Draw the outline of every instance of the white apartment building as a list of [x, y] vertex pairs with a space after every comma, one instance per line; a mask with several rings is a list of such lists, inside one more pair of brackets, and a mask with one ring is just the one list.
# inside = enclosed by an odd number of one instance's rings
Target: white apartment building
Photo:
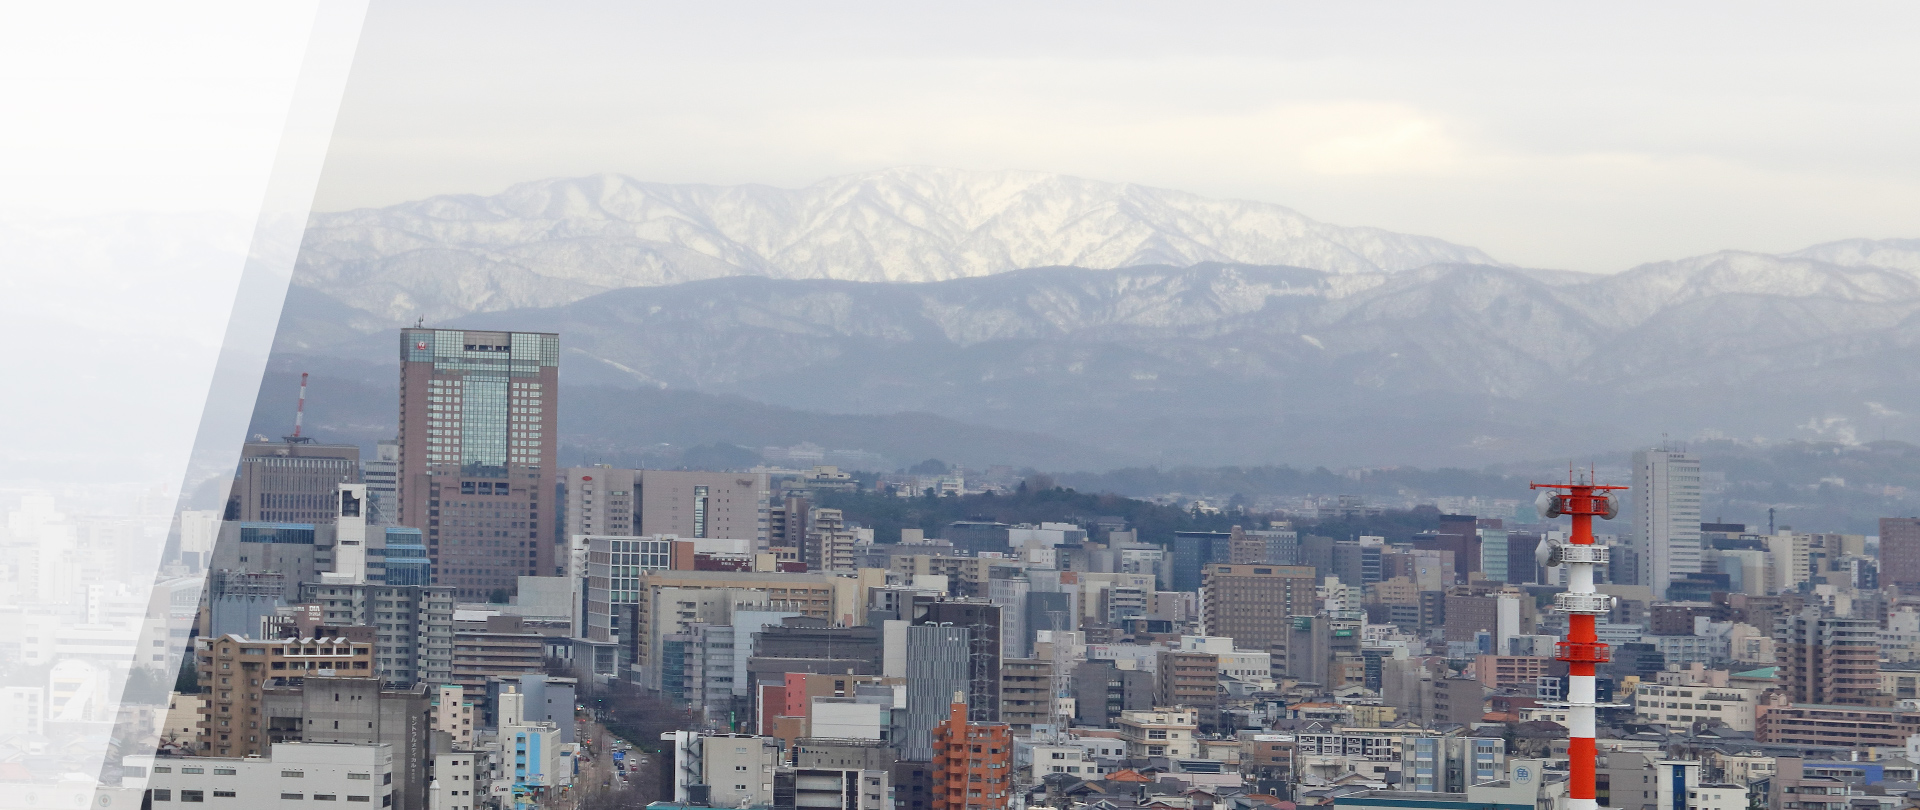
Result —
[[461, 750], [471, 750], [474, 743], [474, 707], [472, 702], [464, 696], [464, 688], [457, 684], [440, 684], [434, 690], [432, 702], [431, 728], [436, 731], [444, 731], [450, 734], [455, 748]]
[[230, 800], [229, 808], [294, 810], [313, 806], [309, 802], [340, 802], [342, 807], [391, 807], [393, 800], [393, 752], [388, 744], [302, 743], [273, 743], [270, 756], [245, 758], [128, 756], [122, 760], [126, 776], [146, 778], [148, 800], [155, 809]]
[[890, 810], [893, 806], [894, 793], [891, 784], [891, 774], [885, 770], [869, 770], [845, 768], [798, 768], [778, 773], [775, 780], [792, 778], [795, 808], [842, 808], [846, 810]]
[[1180, 759], [1198, 759], [1199, 747], [1196, 739], [1198, 714], [1194, 709], [1158, 707], [1152, 710], [1139, 710], [1123, 711], [1118, 722], [1121, 738], [1126, 744], [1129, 757], [1138, 758], [1162, 756]]
[[525, 712], [525, 696], [515, 685], [507, 685], [499, 696], [498, 744], [500, 748], [500, 781], [510, 783], [516, 796], [531, 790], [553, 788], [571, 784], [574, 770], [573, 757], [575, 745], [562, 742], [562, 733], [553, 721], [529, 719]]
[[[1031, 781], [1037, 783], [1046, 775], [1056, 773], [1068, 774], [1084, 779], [1096, 779], [1104, 776], [1106, 772], [1096, 759], [1097, 746], [1081, 741], [1071, 741], [1058, 744], [1036, 744], [1031, 746]], [[1119, 758], [1118, 752], [1110, 758]], [[1112, 743], [1108, 739], [1101, 743]]]
[[474, 810], [481, 803], [474, 798], [486, 799], [487, 791], [479, 779], [481, 772], [479, 754], [471, 751], [457, 751], [437, 754], [433, 757], [431, 781], [428, 786], [428, 810]]
[[1727, 784], [1701, 784], [1688, 789], [1687, 810], [1745, 810], [1749, 805], [1749, 799], [1746, 787]]
[[1636, 451], [1633, 455], [1633, 477], [1629, 496], [1633, 502], [1631, 530], [1635, 548], [1641, 553], [1641, 583], [1652, 588], [1657, 597], [1664, 598], [1669, 583], [1685, 575], [1701, 572], [1701, 479], [1699, 457], [1684, 452], [1659, 449]]
[[1219, 678], [1228, 691], [1239, 694], [1272, 689], [1274, 685], [1271, 671], [1272, 659], [1271, 652], [1237, 649], [1233, 638], [1222, 636], [1181, 636], [1179, 650], [1213, 653], [1216, 657]]
[[1517, 717], [1519, 722], [1534, 722], [1539, 721], [1556, 723], [1565, 726], [1569, 726], [1569, 710], [1563, 707], [1557, 708], [1539, 706], [1525, 707], [1518, 710]]
[[774, 775], [779, 764], [780, 747], [777, 739], [745, 735], [716, 735], [701, 737], [695, 744], [700, 748], [699, 769], [710, 788], [709, 807], [755, 807], [770, 806], [773, 801]]
[[1749, 785], [1755, 781], [1775, 776], [1777, 766], [1776, 758], [1757, 754], [1749, 755], [1726, 754], [1708, 749], [1704, 755], [1705, 760], [1719, 771], [1724, 782], [1739, 785]]
[[1920, 660], [1920, 614], [1909, 608], [1889, 613], [1887, 617], [1887, 627], [1879, 633], [1883, 658], [1892, 663], [1910, 663]]
[[1811, 535], [1788, 532], [1780, 532], [1775, 534], [1763, 536], [1770, 562], [1771, 578], [1769, 584], [1775, 594], [1794, 590], [1811, 578]]
[[1634, 693], [1635, 718], [1641, 722], [1654, 723], [1687, 724], [1699, 721], [1718, 720], [1734, 731], [1754, 731], [1759, 690], [1701, 685], [1664, 685], [1644, 684]]

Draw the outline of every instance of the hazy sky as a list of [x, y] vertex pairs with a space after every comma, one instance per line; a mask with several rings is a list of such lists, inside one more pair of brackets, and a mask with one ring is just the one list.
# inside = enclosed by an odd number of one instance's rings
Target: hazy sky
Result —
[[1727, 248], [1780, 252], [1838, 238], [1920, 236], [1920, 49], [1912, 46], [1920, 5], [1658, 4], [1191, 4], [613, 3], [375, 2], [344, 104], [316, 209], [382, 205], [444, 192], [494, 193], [516, 181], [608, 171], [656, 181], [801, 186], [829, 176], [897, 165], [1042, 170], [1286, 204], [1320, 220], [1428, 234], [1479, 247], [1508, 263], [1600, 271]]

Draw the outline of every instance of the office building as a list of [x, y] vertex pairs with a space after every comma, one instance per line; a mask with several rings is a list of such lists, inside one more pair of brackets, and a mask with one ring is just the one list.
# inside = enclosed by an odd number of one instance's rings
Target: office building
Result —
[[453, 586], [459, 599], [501, 598], [514, 592], [519, 575], [564, 575], [565, 549], [551, 531], [556, 453], [558, 336], [553, 334], [425, 329], [403, 329], [400, 342], [399, 524], [424, 528], [436, 584]]
[[1689, 726], [1697, 722], [1716, 721], [1735, 731], [1750, 732], [1755, 731], [1756, 709], [1760, 704], [1765, 690], [1694, 683], [1674, 685], [1642, 684], [1634, 693], [1635, 720], [1645, 723], [1664, 723], [1677, 726]]
[[[498, 736], [503, 754], [501, 765], [502, 776], [508, 781], [516, 807], [533, 807], [541, 796], [572, 784], [575, 767], [572, 757], [572, 747], [564, 741], [558, 724], [528, 711], [527, 697], [516, 684], [505, 684], [497, 698], [498, 712]], [[567, 725], [572, 726], [570, 711]], [[504, 755], [511, 752], [510, 760]]]
[[318, 606], [322, 623], [332, 627], [370, 626], [376, 634], [375, 677], [392, 687], [404, 687], [419, 683], [443, 683], [452, 678], [454, 646], [454, 589], [450, 586], [393, 585], [311, 582], [300, 585], [300, 603]]
[[1114, 660], [1084, 661], [1073, 668], [1070, 687], [1074, 701], [1074, 725], [1097, 728], [1112, 728], [1123, 712], [1152, 709], [1157, 689], [1154, 673], [1136, 669], [1120, 669]]
[[1532, 584], [1541, 582], [1540, 571], [1536, 556], [1536, 550], [1543, 537], [1537, 532], [1506, 530], [1505, 546], [1506, 550], [1506, 577], [1503, 581], [1515, 584]]
[[250, 636], [260, 634], [261, 620], [286, 604], [284, 576], [276, 572], [253, 572], [216, 569], [209, 572], [204, 608], [201, 613], [202, 624], [198, 635], [214, 637], [231, 634]]
[[269, 695], [268, 723], [274, 729], [274, 743], [301, 741], [311, 743], [386, 744], [394, 751], [394, 807], [409, 810], [425, 807], [431, 721], [431, 699], [423, 686], [400, 690], [384, 690], [377, 679], [365, 677], [311, 679], [298, 689], [277, 690]]
[[[559, 472], [560, 492], [555, 529], [561, 540], [578, 548], [582, 535], [671, 535], [690, 540], [727, 539], [744, 541], [744, 553], [768, 551], [773, 517], [768, 494], [769, 478], [765, 473], [724, 473], [691, 471], [637, 470], [600, 466], [565, 469]], [[804, 514], [796, 521], [795, 549], [804, 535]], [[787, 529], [782, 513], [781, 530]]]
[[1295, 565], [1298, 556], [1299, 540], [1298, 533], [1291, 529], [1247, 530], [1237, 526], [1230, 532], [1229, 547], [1229, 564]]
[[1798, 704], [1871, 706], [1889, 706], [1893, 700], [1880, 692], [1879, 653], [1879, 629], [1877, 620], [1823, 616], [1820, 607], [1809, 607], [1778, 619], [1775, 632], [1778, 686], [1788, 702]]
[[1508, 531], [1500, 526], [1501, 520], [1484, 520], [1480, 523], [1491, 523], [1491, 526], [1483, 526], [1477, 529], [1481, 555], [1480, 568], [1486, 579], [1497, 582], [1524, 582], [1526, 571], [1509, 571], [1509, 546], [1510, 536]]
[[895, 712], [895, 719], [899, 726], [894, 735], [903, 759], [923, 762], [930, 761], [933, 755], [932, 735], [950, 708], [955, 695], [965, 696], [969, 690], [969, 651], [971, 647], [967, 628], [948, 625], [914, 625], [906, 628], [906, 650], [907, 707], [905, 713]]
[[[735, 590], [753, 593], [754, 609], [787, 612], [844, 624], [856, 623], [860, 580], [810, 574], [651, 570], [634, 580], [631, 597], [622, 596], [597, 604], [589, 591], [588, 639], [595, 641], [620, 641], [620, 649], [634, 667], [650, 666], [651, 640], [664, 633], [682, 632], [685, 628], [673, 623], [674, 616], [665, 617], [657, 633], [654, 627], [656, 591], [669, 588], [696, 590]], [[627, 594], [626, 589], [615, 589], [608, 593]]]
[[585, 546], [585, 566], [581, 573], [585, 577], [586, 633], [589, 640], [614, 642], [627, 635], [621, 625], [642, 598], [641, 583], [646, 572], [672, 570], [673, 543], [670, 539], [621, 536], [586, 535], [575, 538]]
[[1000, 637], [1000, 607], [984, 600], [950, 600], [916, 597], [911, 604], [911, 614], [908, 618], [916, 625], [950, 626], [967, 630], [969, 643], [967, 701], [970, 717], [976, 722], [997, 722], [999, 718], [1000, 684], [1002, 652]]
[[198, 753], [215, 757], [253, 757], [267, 754], [271, 743], [265, 708], [266, 689], [301, 686], [316, 679], [369, 678], [373, 671], [373, 645], [340, 637], [292, 639], [256, 639], [230, 635], [199, 640], [198, 677], [205, 703], [199, 726]]
[[335, 516], [337, 488], [342, 483], [360, 483], [360, 450], [358, 446], [288, 441], [251, 441], [244, 444], [227, 516], [229, 520], [256, 522], [318, 524], [331, 523]]
[[146, 792], [140, 807], [167, 807], [178, 803], [251, 808], [308, 808], [313, 801], [340, 802], [348, 806], [395, 807], [395, 793], [403, 786], [395, 785], [394, 752], [391, 746], [301, 742], [274, 744], [263, 755], [240, 757], [175, 758], [146, 755], [124, 756], [122, 772], [131, 777], [144, 777]]
[[638, 502], [637, 493], [639, 471], [601, 465], [587, 468], [566, 468], [557, 472], [558, 485], [555, 512], [555, 540], [564, 547], [564, 576], [577, 583], [588, 576], [591, 536], [636, 537]]
[[1901, 517], [1897, 518], [1880, 518], [1879, 523], [1879, 579], [1886, 584], [1896, 586], [1908, 586], [1902, 590], [1912, 590], [1914, 586], [1920, 586], [1920, 517]]
[[[436, 743], [431, 766], [431, 780], [428, 786], [428, 810], [477, 810], [475, 787], [483, 778], [484, 759], [472, 750], [453, 749], [447, 750]], [[486, 793], [482, 790], [478, 800], [484, 800]]]
[[1252, 565], [1216, 565], [1205, 566], [1203, 615], [1207, 635], [1232, 637], [1239, 649], [1266, 650], [1286, 641], [1292, 616], [1316, 614], [1314, 569], [1303, 566]]
[[1542, 656], [1512, 655], [1493, 655], [1483, 654], [1475, 657], [1475, 671], [1478, 679], [1482, 685], [1493, 689], [1513, 691], [1530, 691], [1541, 677], [1549, 674], [1552, 659]]
[[376, 443], [375, 457], [361, 460], [361, 482], [367, 485], [370, 525], [388, 525], [397, 523], [399, 518], [398, 485], [400, 448], [397, 440], [381, 440]]
[[378, 568], [383, 574], [374, 580], [392, 586], [430, 586], [432, 582], [432, 569], [431, 560], [424, 542], [424, 533], [419, 529], [409, 527], [387, 526], [384, 530], [385, 543], [383, 548], [370, 545], [368, 552], [378, 558], [376, 563], [370, 561], [370, 568]]
[[522, 674], [540, 672], [545, 662], [545, 637], [527, 628], [523, 616], [491, 615], [478, 622], [461, 621], [454, 627], [453, 650], [450, 678], [452, 682], [463, 686], [470, 698], [485, 695], [489, 679], [518, 679]]
[[1211, 565], [1231, 563], [1233, 534], [1227, 532], [1180, 531], [1175, 533], [1171, 562], [1171, 591], [1197, 591], [1203, 584], [1206, 568]]
[[1797, 705], [1773, 706], [1756, 719], [1756, 739], [1764, 743], [1798, 746], [1828, 746], [1862, 751], [1877, 747], [1904, 748], [1906, 739], [1920, 731], [1920, 713], [1901, 709], [1842, 705]]
[[892, 810], [894, 798], [889, 764], [883, 768], [871, 769], [807, 767], [783, 768], [775, 772], [773, 810], [800, 810], [804, 808], [841, 808], [845, 810]]
[[638, 535], [668, 534], [691, 539], [723, 538], [753, 541], [752, 551], [767, 550], [770, 519], [769, 477], [764, 473], [734, 473], [694, 471], [640, 470], [639, 490]]
[[1010, 730], [1005, 724], [987, 724], [968, 720], [971, 713], [955, 694], [946, 719], [931, 734], [933, 784], [931, 810], [1003, 810], [1010, 806], [1016, 788], [1012, 776], [1013, 742]]
[[1687, 575], [1701, 573], [1701, 490], [1700, 463], [1698, 457], [1688, 453], [1665, 449], [1635, 451], [1633, 455], [1633, 477], [1630, 490], [1632, 547], [1639, 553], [1641, 570], [1640, 583], [1652, 587], [1656, 598], [1665, 598], [1670, 583]]
[[1402, 742], [1401, 749], [1403, 789], [1413, 793], [1461, 793], [1473, 786], [1485, 784], [1499, 779], [1506, 770], [1505, 742], [1496, 736], [1490, 738], [1444, 734], [1413, 737]]

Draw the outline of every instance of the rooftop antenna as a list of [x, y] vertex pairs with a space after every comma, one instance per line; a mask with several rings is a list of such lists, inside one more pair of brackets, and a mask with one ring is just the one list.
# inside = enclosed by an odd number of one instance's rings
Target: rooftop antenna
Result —
[[304, 409], [309, 373], [302, 372], [300, 387], [293, 434], [284, 438], [289, 443], [310, 443], [314, 440], [310, 437], [302, 436]]

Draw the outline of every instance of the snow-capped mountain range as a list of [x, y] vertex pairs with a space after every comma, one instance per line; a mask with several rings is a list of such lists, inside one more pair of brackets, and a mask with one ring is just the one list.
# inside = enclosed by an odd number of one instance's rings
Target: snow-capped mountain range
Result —
[[[1505, 267], [1479, 251], [1423, 237], [1320, 224], [1284, 208], [1046, 175], [894, 169], [801, 188], [659, 186], [608, 176], [524, 184], [495, 197], [445, 197], [383, 209], [316, 216], [276, 349], [283, 356], [320, 355], [391, 364], [392, 328], [422, 315], [436, 325], [560, 331], [567, 385], [658, 388], [734, 396], [814, 413], [928, 413], [974, 425], [1042, 434], [1119, 459], [1202, 463], [1467, 464], [1647, 445], [1663, 433], [1852, 439], [1920, 434], [1910, 406], [1920, 387], [1920, 240], [1846, 240], [1779, 255], [1727, 251], [1599, 275]], [[611, 440], [582, 425], [574, 439], [585, 444]]]
[[605, 291], [741, 275], [786, 279], [924, 282], [974, 277], [1030, 267], [1067, 265], [1102, 269], [1155, 264], [1183, 266], [1209, 261], [1304, 267], [1338, 273], [1391, 272], [1440, 263], [1497, 264], [1479, 250], [1425, 237], [1317, 222], [1281, 205], [1206, 198], [1182, 192], [1032, 172], [964, 172], [944, 169], [900, 168], [830, 179], [802, 188], [660, 184], [609, 174], [523, 183], [494, 196], [449, 195], [383, 208], [314, 215], [303, 246], [297, 281], [395, 321], [562, 304]]

